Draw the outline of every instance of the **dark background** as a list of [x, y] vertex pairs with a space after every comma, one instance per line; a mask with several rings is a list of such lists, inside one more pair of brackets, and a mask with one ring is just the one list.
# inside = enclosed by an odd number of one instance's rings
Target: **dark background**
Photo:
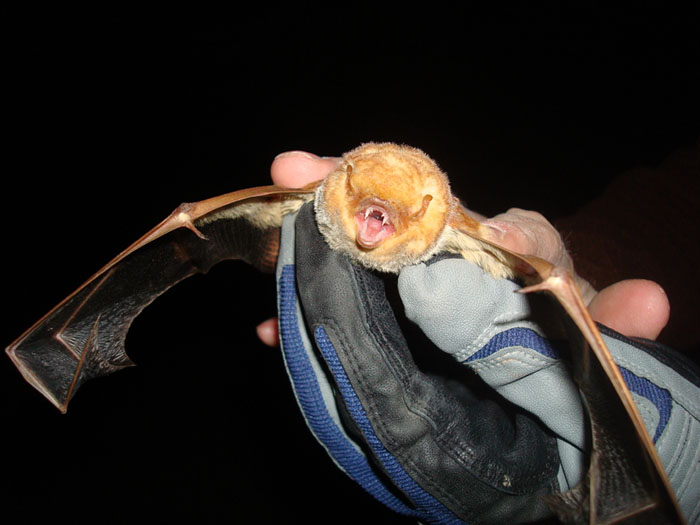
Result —
[[[5, 97], [4, 298], [3, 344], [7, 344], [114, 255], [184, 201], [194, 201], [244, 187], [269, 183], [268, 166], [277, 153], [295, 148], [335, 156], [367, 140], [403, 142], [426, 150], [450, 176], [456, 191], [473, 208], [491, 216], [513, 206], [539, 210], [552, 220], [570, 214], [601, 193], [612, 176], [638, 166], [656, 166], [675, 149], [696, 145], [700, 131], [697, 70], [700, 57], [695, 9], [509, 8], [491, 12], [400, 8], [382, 11], [351, 4], [328, 12], [298, 4], [236, 13], [182, 13], [108, 10], [6, 12], [4, 42]], [[0, 473], [7, 488], [0, 497], [4, 514], [18, 513], [31, 523], [47, 517], [81, 522], [206, 523], [282, 521], [351, 523], [370, 517], [400, 523], [336, 470], [307, 431], [296, 408], [278, 351], [264, 347], [254, 336], [254, 325], [275, 313], [273, 280], [235, 262], [184, 282], [146, 310], [134, 324], [126, 346], [139, 367], [84, 386], [64, 417], [26, 385], [7, 359], [0, 359], [4, 450]]]

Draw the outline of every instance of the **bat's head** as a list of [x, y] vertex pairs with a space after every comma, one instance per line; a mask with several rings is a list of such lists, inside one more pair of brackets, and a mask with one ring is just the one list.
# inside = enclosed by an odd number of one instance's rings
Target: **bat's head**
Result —
[[396, 273], [404, 266], [425, 260], [433, 254], [439, 238], [445, 228], [453, 203], [447, 178], [432, 159], [418, 149], [389, 143], [367, 143], [345, 154], [339, 168], [328, 176], [319, 189], [316, 200], [316, 215], [320, 230], [331, 247], [348, 255], [357, 262], [369, 268]]

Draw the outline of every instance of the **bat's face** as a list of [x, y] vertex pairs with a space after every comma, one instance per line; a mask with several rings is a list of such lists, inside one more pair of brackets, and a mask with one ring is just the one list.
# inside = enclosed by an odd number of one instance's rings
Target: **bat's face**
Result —
[[407, 264], [414, 264], [431, 256], [444, 229], [453, 203], [446, 177], [429, 157], [419, 150], [403, 146], [370, 143], [359, 147], [344, 156], [344, 161], [338, 169], [327, 177], [319, 191], [316, 201], [317, 219], [321, 230], [329, 244], [365, 266], [394, 273]]

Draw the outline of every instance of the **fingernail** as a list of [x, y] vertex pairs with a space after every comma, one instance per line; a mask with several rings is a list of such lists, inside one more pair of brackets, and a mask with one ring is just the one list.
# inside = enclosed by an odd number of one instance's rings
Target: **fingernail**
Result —
[[320, 158], [313, 154], [304, 151], [294, 150], [293, 151], [289, 151], [278, 154], [274, 159], [283, 159], [289, 157], [301, 157], [313, 160]]

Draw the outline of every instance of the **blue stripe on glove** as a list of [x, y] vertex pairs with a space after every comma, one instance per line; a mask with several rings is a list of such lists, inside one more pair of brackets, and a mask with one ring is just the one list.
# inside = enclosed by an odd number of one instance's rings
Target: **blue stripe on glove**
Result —
[[[376, 475], [366, 457], [358, 451], [329, 414], [313, 369], [305, 350], [298, 323], [294, 265], [288, 265], [283, 268], [279, 282], [280, 302], [280, 323], [284, 355], [298, 401], [312, 431], [342, 469], [365, 490], [383, 504], [401, 514], [438, 523], [463, 523], [447, 509], [416, 485], [386, 450], [379, 454], [391, 475], [399, 480], [398, 485], [402, 488], [408, 488], [408, 492], [421, 510], [412, 509], [395, 497]], [[352, 416], [366, 435], [371, 445], [376, 451], [384, 448], [374, 434], [361, 406], [324, 331], [319, 329], [317, 337], [321, 350], [337, 380]]]

